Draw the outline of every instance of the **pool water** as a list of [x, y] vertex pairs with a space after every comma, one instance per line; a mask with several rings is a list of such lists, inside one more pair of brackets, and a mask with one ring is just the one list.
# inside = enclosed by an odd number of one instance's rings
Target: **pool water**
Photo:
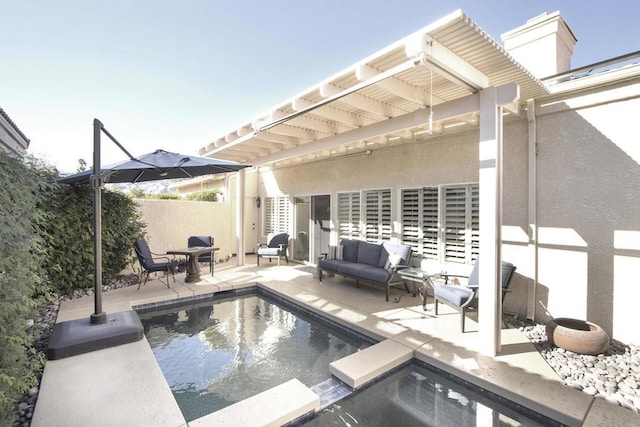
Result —
[[146, 337], [161, 369], [186, 420], [190, 421], [272, 388], [294, 378], [311, 387], [330, 378], [329, 367], [330, 363], [371, 345], [370, 341], [317, 319], [308, 314], [296, 311], [264, 295], [249, 294], [140, 314]]
[[417, 361], [399, 369], [370, 386], [349, 395], [345, 398], [324, 408], [312, 418], [303, 420], [295, 425], [307, 427], [342, 426], [365, 426], [369, 427], [384, 426], [444, 426], [458, 427], [467, 426], [539, 426], [560, 425], [553, 421], [516, 406], [493, 394], [464, 383], [460, 379], [455, 380], [448, 374], [428, 368]]

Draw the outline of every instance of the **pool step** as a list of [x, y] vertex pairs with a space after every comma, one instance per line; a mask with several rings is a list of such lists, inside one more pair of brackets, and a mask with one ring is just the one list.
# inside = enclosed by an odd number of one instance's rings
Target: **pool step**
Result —
[[388, 339], [349, 356], [345, 357], [330, 364], [330, 370], [331, 374], [351, 387], [355, 389], [378, 377], [390, 370], [412, 359], [414, 354], [413, 349], [392, 340]]

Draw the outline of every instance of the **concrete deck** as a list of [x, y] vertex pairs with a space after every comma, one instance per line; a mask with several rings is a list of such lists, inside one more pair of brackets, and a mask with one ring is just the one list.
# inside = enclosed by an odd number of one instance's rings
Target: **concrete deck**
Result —
[[[158, 280], [150, 281], [138, 291], [136, 286], [103, 293], [103, 309], [108, 313], [125, 311], [139, 305], [171, 301], [256, 285], [266, 288], [303, 306], [380, 341], [365, 351], [333, 363], [332, 371], [344, 381], [358, 387], [387, 367], [394, 366], [412, 356], [568, 425], [594, 426], [598, 425], [617, 426], [640, 425], [640, 415], [565, 386], [524, 335], [516, 329], [502, 329], [502, 353], [494, 358], [479, 354], [477, 323], [467, 318], [466, 333], [460, 333], [458, 314], [445, 308], [435, 317], [431, 298], [428, 312], [423, 311], [420, 298], [407, 295], [402, 289], [392, 290], [391, 302], [385, 302], [383, 289], [364, 286], [355, 288], [355, 283], [339, 277], [325, 278], [321, 284], [299, 265], [291, 263], [281, 266], [217, 265], [214, 277], [204, 274], [200, 283], [184, 283], [184, 274], [176, 276], [177, 282], [169, 288]], [[137, 342], [47, 362], [32, 422], [33, 427], [47, 426], [124, 425], [187, 426], [147, 342], [144, 338]], [[300, 391], [304, 386], [295, 381], [227, 408], [218, 415], [211, 414], [194, 421], [188, 425], [216, 425], [222, 419], [242, 421], [250, 412], [253, 425], [278, 425], [294, 419], [319, 404], [313, 395]], [[57, 322], [88, 317], [94, 310], [93, 296], [61, 303]], [[298, 399], [285, 399], [287, 404], [278, 405], [282, 398], [282, 390], [295, 389]], [[404, 295], [399, 303], [392, 303], [394, 296]], [[265, 400], [273, 399], [273, 405], [264, 405]], [[282, 413], [273, 410], [281, 407]]]

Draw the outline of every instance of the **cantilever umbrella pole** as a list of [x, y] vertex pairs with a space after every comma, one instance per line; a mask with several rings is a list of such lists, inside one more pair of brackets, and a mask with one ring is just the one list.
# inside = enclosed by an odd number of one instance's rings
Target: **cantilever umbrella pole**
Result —
[[91, 178], [91, 183], [94, 193], [94, 201], [93, 205], [94, 209], [94, 289], [95, 311], [90, 318], [91, 324], [101, 324], [106, 323], [107, 319], [106, 313], [102, 311], [102, 277], [101, 230], [102, 226], [101, 219], [101, 189], [103, 185], [103, 178], [101, 175], [101, 158], [100, 154], [101, 150], [101, 133], [103, 126], [99, 119], [94, 119], [94, 135], [93, 174]]

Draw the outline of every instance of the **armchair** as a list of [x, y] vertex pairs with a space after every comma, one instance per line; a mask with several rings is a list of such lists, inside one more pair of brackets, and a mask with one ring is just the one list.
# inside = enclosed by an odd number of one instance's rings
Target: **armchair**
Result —
[[259, 262], [261, 257], [269, 258], [270, 262], [272, 258], [278, 258], [278, 266], [280, 266], [280, 257], [283, 256], [288, 264], [288, 245], [289, 235], [286, 233], [276, 233], [278, 232], [268, 234], [267, 243], [261, 243], [258, 245], [257, 256], [257, 264], [259, 267]]
[[[435, 314], [438, 315], [438, 303], [442, 302], [459, 311], [461, 319], [461, 332], [464, 332], [465, 318], [467, 311], [473, 308], [477, 308], [477, 301], [479, 294], [478, 261], [477, 259], [468, 278], [468, 282], [466, 286], [448, 284], [449, 277], [467, 277], [442, 274], [445, 280], [445, 284], [436, 286], [434, 290], [435, 310]], [[511, 279], [516, 269], [514, 265], [506, 261], [502, 261], [502, 300], [503, 302], [509, 287]]]
[[[175, 271], [178, 266], [178, 261], [169, 259], [167, 256], [159, 256], [156, 254], [152, 254], [146, 241], [142, 239], [134, 241], [134, 248], [139, 262], [141, 266], [141, 274], [146, 273], [143, 285], [146, 283], [151, 272], [161, 272], [171, 273], [174, 284], [175, 282]], [[167, 276], [167, 287], [169, 287], [169, 280]], [[138, 290], [140, 289], [140, 283], [139, 281]]]

